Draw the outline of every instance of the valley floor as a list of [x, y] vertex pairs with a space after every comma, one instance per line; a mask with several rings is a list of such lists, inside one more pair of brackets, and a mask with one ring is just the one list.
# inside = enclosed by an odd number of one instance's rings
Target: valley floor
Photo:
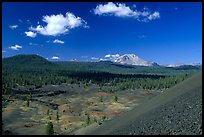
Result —
[[[110, 120], [114, 117], [117, 117], [124, 113], [141, 104], [145, 101], [161, 93], [162, 92], [157, 91], [137, 90], [132, 90], [120, 91], [113, 93], [102, 91], [99, 92], [99, 87], [96, 85], [92, 85], [86, 89], [82, 86], [74, 84], [71, 85], [67, 84], [62, 85], [68, 91], [64, 93], [46, 95], [46, 94], [41, 96], [33, 95], [32, 99], [29, 106], [30, 107], [26, 106], [25, 95], [7, 96], [3, 96], [2, 102], [3, 106], [2, 110], [2, 114], [3, 134], [15, 134], [24, 135], [28, 134], [33, 135], [41, 135], [45, 134], [45, 128], [46, 124], [50, 121], [53, 123], [54, 127], [55, 134], [84, 134], [87, 130], [91, 130], [98, 127], [105, 122]], [[87, 118], [89, 114], [90, 119], [87, 125]], [[59, 120], [56, 119], [57, 115], [57, 111], [59, 115]], [[53, 88], [52, 87], [43, 87], [46, 89]], [[116, 102], [115, 98], [116, 96], [118, 100]], [[49, 114], [47, 114], [48, 112], [49, 109]]]

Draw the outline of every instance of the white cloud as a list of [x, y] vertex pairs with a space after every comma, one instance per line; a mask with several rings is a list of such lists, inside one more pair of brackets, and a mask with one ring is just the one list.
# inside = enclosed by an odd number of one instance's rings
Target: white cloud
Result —
[[106, 56], [105, 54], [105, 58], [116, 58], [120, 56], [119, 54], [114, 54], [116, 55], [112, 54], [114, 55], [107, 54]]
[[21, 23], [23, 23], [23, 21], [21, 19], [17, 20]]
[[91, 57], [92, 60], [98, 60], [100, 58], [95, 57]]
[[108, 2], [107, 4], [103, 5], [101, 4], [97, 6], [94, 10], [94, 13], [100, 15], [113, 15], [121, 17], [122, 16], [134, 16], [135, 13], [130, 8], [124, 4], [120, 4], [120, 3], [115, 4], [112, 2]]
[[[153, 13], [148, 10], [148, 8], [144, 8], [143, 11], [132, 10], [132, 9], [124, 4], [118, 3], [114, 4], [113, 2], [108, 2], [108, 3], [103, 5], [101, 4], [100, 4], [93, 10], [95, 15], [106, 15], [120, 17], [131, 17], [138, 20], [138, 21], [145, 22], [146, 22], [160, 18], [160, 14], [157, 11]], [[134, 8], [136, 8], [136, 5], [134, 5]]]
[[9, 25], [10, 29], [16, 29], [18, 26], [19, 25]]
[[107, 59], [101, 58], [98, 60], [103, 61], [107, 61]]
[[31, 43], [30, 41], [29, 45], [36, 46], [40, 45], [39, 44]]
[[17, 50], [22, 49], [22, 46], [19, 45], [16, 45], [8, 47], [13, 50]]
[[50, 59], [56, 60], [61, 59], [57, 56], [54, 56]]
[[5, 53], [7, 51], [3, 50], [2, 49], [2, 53]]
[[61, 14], [56, 15], [52, 15], [48, 16], [49, 15], [43, 16], [43, 19], [41, 20], [47, 24], [46, 26], [38, 25], [36, 28], [30, 27], [30, 30], [36, 31], [36, 32], [41, 34], [43, 35], [56, 36], [67, 33], [70, 29], [73, 29], [77, 27], [82, 26], [86, 28], [88, 27], [87, 24], [88, 23], [81, 18], [74, 15], [73, 13], [67, 12], [65, 16]]
[[63, 41], [56, 39], [52, 42], [55, 43], [64, 44], [64, 41]]
[[81, 58], [88, 58], [88, 56], [81, 56]]
[[131, 6], [134, 8], [136, 8], [136, 5], [134, 4]]
[[159, 18], [160, 18], [160, 13], [158, 12], [154, 12], [154, 13], [148, 16], [148, 17], [149, 20], [153, 20]]
[[27, 31], [29, 32], [25, 32], [26, 36], [30, 37], [35, 38], [37, 34], [31, 31]]
[[105, 58], [110, 58], [111, 56], [112, 55], [109, 54], [105, 55]]
[[27, 24], [31, 24], [30, 20], [27, 20]]

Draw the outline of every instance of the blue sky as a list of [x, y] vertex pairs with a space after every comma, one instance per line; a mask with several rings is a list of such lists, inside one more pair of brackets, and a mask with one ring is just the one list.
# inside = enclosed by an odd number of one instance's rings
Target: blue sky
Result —
[[75, 59], [83, 61], [93, 61], [110, 59], [105, 55], [121, 55], [129, 53], [135, 54], [144, 60], [156, 62], [160, 64], [169, 64], [184, 63], [186, 64], [202, 62], [202, 2], [170, 2], [172, 3], [164, 2], [108, 2], [60, 2], [12, 2], [2, 2], [2, 56], [7, 57], [19, 54], [37, 54], [51, 60], [57, 60], [62, 61]]

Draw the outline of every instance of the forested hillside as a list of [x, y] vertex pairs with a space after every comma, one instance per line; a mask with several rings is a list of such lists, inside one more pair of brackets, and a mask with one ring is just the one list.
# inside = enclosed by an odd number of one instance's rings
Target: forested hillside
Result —
[[156, 89], [161, 90], [172, 86], [182, 81], [190, 75], [195, 72], [201, 69], [197, 67], [187, 66], [179, 68], [169, 68], [158, 66], [150, 67], [126, 65], [117, 64], [112, 62], [104, 61], [106, 62], [51, 62], [37, 55], [19, 55], [11, 57], [2, 59], [2, 70], [3, 74], [2, 77], [2, 81], [3, 93], [9, 94], [12, 88], [22, 86], [26, 87], [33, 86], [31, 90], [36, 89], [49, 84], [55, 85], [59, 85], [63, 83], [78, 84], [83, 83], [85, 87], [93, 83], [99, 85], [101, 90], [105, 87], [105, 91], [114, 92], [119, 90], [130, 89], [136, 89], [140, 88], [145, 89]]

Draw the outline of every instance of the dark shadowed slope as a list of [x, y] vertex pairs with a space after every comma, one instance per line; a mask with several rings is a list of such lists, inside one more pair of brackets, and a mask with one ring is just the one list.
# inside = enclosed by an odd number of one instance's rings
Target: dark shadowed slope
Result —
[[92, 131], [87, 132], [86, 134], [202, 134], [202, 72], [199, 72], [188, 79], [171, 88], [167, 90], [162, 94], [150, 100], [128, 112], [121, 116], [109, 121], [98, 128]]

